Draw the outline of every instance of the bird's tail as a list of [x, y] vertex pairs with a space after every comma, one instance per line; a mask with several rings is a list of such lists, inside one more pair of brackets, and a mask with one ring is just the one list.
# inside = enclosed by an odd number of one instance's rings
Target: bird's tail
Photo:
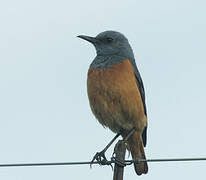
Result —
[[[129, 148], [131, 152], [133, 160], [140, 159], [146, 159], [144, 149], [141, 133], [142, 132], [135, 131], [131, 136], [130, 138], [129, 136], [128, 142]], [[146, 174], [148, 171], [148, 167], [147, 162], [141, 162], [137, 164], [134, 163], [134, 167], [137, 174], [138, 175]]]

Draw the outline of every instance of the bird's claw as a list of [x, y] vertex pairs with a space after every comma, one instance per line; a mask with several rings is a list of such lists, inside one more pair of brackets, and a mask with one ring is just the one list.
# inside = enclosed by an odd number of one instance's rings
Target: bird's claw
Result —
[[105, 152], [103, 151], [99, 152], [97, 152], [93, 158], [90, 164], [90, 169], [92, 166], [92, 165], [95, 161], [96, 159], [96, 162], [100, 165], [110, 165], [112, 168], [113, 170], [113, 168], [110, 162], [106, 159]]
[[123, 162], [120, 160], [116, 158], [116, 150], [118, 149], [115, 149], [112, 155], [111, 160], [113, 161], [121, 167], [125, 167], [126, 166], [125, 162]]

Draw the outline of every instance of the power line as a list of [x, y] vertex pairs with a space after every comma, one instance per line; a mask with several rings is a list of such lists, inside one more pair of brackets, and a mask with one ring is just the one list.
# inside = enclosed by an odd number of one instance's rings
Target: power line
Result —
[[188, 161], [205, 161], [206, 159], [206, 158], [168, 158], [166, 159], [148, 159], [144, 160], [146, 159], [141, 159], [137, 161], [138, 163], [138, 161], [141, 162], [164, 162], [179, 161], [183, 161], [181, 162]]
[[[115, 158], [114, 160], [113, 158], [112, 160], [104, 162], [93, 162], [89, 161], [79, 162], [60, 162], [42, 163], [22, 163], [0, 164], [0, 167], [18, 167], [41, 166], [63, 166], [74, 165], [97, 164], [106, 165], [110, 165], [116, 162]], [[125, 160], [125, 166], [133, 163], [146, 162], [174, 162], [197, 161], [206, 161], [206, 158], [167, 158], [163, 159], [140, 159], [133, 161], [135, 160]]]
[[[59, 162], [43, 163], [21, 163], [5, 164], [0, 164], [0, 167], [11, 167], [26, 166], [59, 166], [74, 165], [80, 165], [89, 164], [92, 162], [87, 161], [89, 162]], [[98, 164], [98, 162], [94, 162], [91, 164]]]

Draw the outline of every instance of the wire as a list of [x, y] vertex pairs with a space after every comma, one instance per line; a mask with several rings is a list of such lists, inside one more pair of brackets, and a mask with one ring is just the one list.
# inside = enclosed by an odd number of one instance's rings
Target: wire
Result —
[[[0, 164], [0, 167], [13, 167], [17, 166], [15, 167], [22, 166], [57, 166], [72, 165], [80, 165], [89, 164], [92, 162], [53, 162], [49, 163], [24, 163], [8, 164]], [[98, 164], [98, 162], [94, 162], [91, 164]]]
[[164, 162], [179, 161], [205, 161], [206, 159], [206, 158], [169, 158], [167, 159], [146, 159], [148, 160], [143, 159], [137, 160], [140, 162]]
[[[108, 162], [101, 164], [101, 162], [96, 162], [96, 161], [91, 163], [91, 161], [79, 162], [60, 162], [42, 163], [20, 163], [4, 164], [0, 164], [0, 167], [17, 167], [34, 166], [59, 166], [76, 165], [94, 164], [108, 165], [111, 165], [112, 163], [116, 163], [115, 159], [110, 161], [106, 161]], [[133, 161], [135, 160], [125, 160], [125, 165], [129, 165], [133, 163], [146, 162], [169, 162], [174, 161], [172, 162], [183, 161], [206, 161], [206, 158], [167, 158], [165, 159], [140, 159]]]

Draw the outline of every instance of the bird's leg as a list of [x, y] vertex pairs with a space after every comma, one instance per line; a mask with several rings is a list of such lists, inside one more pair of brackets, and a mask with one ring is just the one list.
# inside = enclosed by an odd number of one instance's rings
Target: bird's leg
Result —
[[126, 142], [129, 138], [135, 131], [135, 128], [132, 128], [128, 133], [123, 139], [124, 142], [126, 143]]
[[[103, 165], [107, 164], [107, 160], [105, 156], [105, 153], [107, 150], [112, 144], [120, 135], [120, 133], [118, 133], [108, 144], [101, 152], [97, 152], [93, 158], [90, 164], [90, 168], [92, 164], [95, 160], [101, 165]], [[110, 165], [109, 163], [108, 165]]]
[[[125, 145], [126, 147], [126, 142], [129, 138], [135, 131], [135, 128], [132, 128], [128, 133], [123, 139], [121, 143]], [[116, 150], [115, 148], [111, 159], [115, 160], [116, 162], [117, 163], [122, 166], [125, 166], [125, 163], [121, 161], [116, 158], [116, 152], [117, 154]]]

